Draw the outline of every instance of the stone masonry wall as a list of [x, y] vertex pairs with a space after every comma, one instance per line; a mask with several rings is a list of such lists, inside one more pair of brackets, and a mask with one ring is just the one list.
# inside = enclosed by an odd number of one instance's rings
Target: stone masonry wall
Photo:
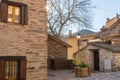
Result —
[[0, 45], [1, 43], [0, 50], [0, 56], [26, 56], [27, 58], [27, 79], [25, 80], [46, 80], [47, 76], [47, 22], [46, 24], [47, 16], [45, 7], [46, 5], [46, 1], [44, 0], [9, 0], [11, 1], [20, 2], [28, 5], [28, 25], [15, 24], [11, 23], [4, 23], [0, 22]]
[[120, 46], [120, 38], [115, 38], [117, 39], [112, 39], [112, 45], [119, 46]]
[[88, 46], [88, 47], [82, 50], [83, 56], [82, 60], [86, 63], [88, 64], [92, 71], [94, 69], [93, 56], [93, 52], [89, 50], [92, 46]]
[[48, 54], [49, 58], [65, 58], [66, 60], [67, 56], [67, 48], [68, 47], [64, 46], [56, 41], [50, 38], [48, 38]]
[[[112, 53], [113, 55], [113, 52], [107, 49], [102, 48], [101, 47], [99, 51], [100, 55], [100, 71], [105, 71], [104, 66], [104, 60], [106, 59], [110, 59], [111, 60], [111, 64], [113, 59]], [[111, 65], [112, 67], [112, 64]]]
[[[112, 63], [113, 69], [114, 69], [119, 69], [120, 72], [120, 52], [117, 53], [114, 53], [113, 55], [113, 59]], [[117, 71], [118, 70], [116, 70], [116, 71]]]

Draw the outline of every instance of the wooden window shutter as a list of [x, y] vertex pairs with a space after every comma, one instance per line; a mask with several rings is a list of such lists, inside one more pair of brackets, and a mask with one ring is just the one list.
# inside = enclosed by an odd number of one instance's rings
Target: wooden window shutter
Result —
[[26, 25], [28, 24], [28, 9], [27, 5], [23, 4], [21, 8], [21, 24]]
[[5, 72], [5, 60], [0, 60], [0, 80], [4, 80]]
[[8, 5], [7, 2], [3, 2], [1, 5], [1, 21], [3, 22], [7, 22], [8, 9]]
[[26, 74], [27, 70], [26, 72], [27, 66], [27, 60], [21, 60], [20, 63], [20, 80], [26, 80]]
[[24, 24], [27, 25], [28, 23], [28, 6], [27, 5], [23, 6], [25, 7], [24, 16]]
[[1, 3], [0, 5], [0, 22], [1, 20]]

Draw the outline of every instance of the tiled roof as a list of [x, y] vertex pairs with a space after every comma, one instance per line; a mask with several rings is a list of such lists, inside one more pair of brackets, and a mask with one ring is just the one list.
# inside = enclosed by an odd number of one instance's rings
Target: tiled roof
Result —
[[117, 26], [120, 22], [120, 19], [119, 19], [112, 25], [111, 25], [110, 29], [112, 29], [116, 27], [116, 24]]
[[107, 36], [111, 36], [110, 35], [115, 33], [113, 29], [117, 27], [119, 27], [118, 30], [119, 32], [120, 28], [119, 26], [116, 26], [120, 23], [120, 19], [118, 19], [115, 23], [111, 25], [109, 29], [104, 30], [99, 33], [98, 36], [101, 38], [103, 38]]
[[111, 44], [99, 43], [90, 43], [90, 44], [104, 48], [108, 49], [114, 52], [120, 52], [120, 46], [110, 45]]
[[[89, 43], [89, 44], [100, 47], [110, 50], [114, 52], [120, 52], [120, 46], [114, 46], [109, 44], [101, 43], [103, 42], [99, 43], [101, 42], [97, 43], [93, 42], [95, 43]], [[89, 46], [90, 45], [86, 45], [86, 46], [79, 50], [74, 53], [74, 57], [79, 51], [81, 51]]]

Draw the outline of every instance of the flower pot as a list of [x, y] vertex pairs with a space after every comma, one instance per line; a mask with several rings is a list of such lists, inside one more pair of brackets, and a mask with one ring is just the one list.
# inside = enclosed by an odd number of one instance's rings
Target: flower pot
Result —
[[90, 76], [90, 71], [89, 67], [84, 68], [76, 67], [75, 70], [75, 76], [78, 77], [85, 77]]

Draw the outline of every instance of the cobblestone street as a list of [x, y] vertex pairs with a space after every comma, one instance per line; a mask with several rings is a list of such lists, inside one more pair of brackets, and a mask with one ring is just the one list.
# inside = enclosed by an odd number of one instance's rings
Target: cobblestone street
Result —
[[108, 72], [110, 73], [106, 72], [97, 72], [91, 73], [91, 76], [90, 77], [76, 78], [74, 72], [73, 72], [70, 70], [60, 70], [56, 71], [49, 71], [48, 74], [48, 79], [46, 80], [120, 80], [120, 72]]

